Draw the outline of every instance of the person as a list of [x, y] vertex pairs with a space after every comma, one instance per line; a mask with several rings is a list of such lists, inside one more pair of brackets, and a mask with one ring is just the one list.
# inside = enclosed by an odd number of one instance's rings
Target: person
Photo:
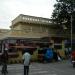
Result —
[[45, 56], [45, 60], [48, 62], [51, 62], [53, 58], [53, 52], [51, 48], [46, 48], [46, 52], [44, 58]]
[[4, 66], [6, 69], [7, 74], [8, 73], [7, 69], [8, 57], [8, 53], [6, 49], [5, 49], [2, 54], [1, 56], [1, 60], [3, 67], [2, 68], [2, 72], [1, 70], [2, 74], [4, 70]]
[[69, 52], [68, 48], [65, 48], [65, 54], [67, 60], [69, 57]]
[[71, 59], [75, 61], [75, 51], [74, 49], [71, 53]]
[[43, 63], [47, 62], [46, 61], [46, 54], [45, 56], [46, 52], [46, 48], [44, 46], [43, 51], [43, 55], [44, 53], [43, 58]]
[[54, 50], [53, 53], [53, 59], [56, 61], [58, 61], [58, 58], [56, 50]]
[[62, 61], [62, 58], [59, 52], [57, 52], [58, 61]]
[[22, 58], [23, 59], [24, 67], [24, 75], [28, 75], [29, 71], [29, 67], [31, 58], [31, 54], [29, 53], [28, 49], [26, 50], [25, 51]]

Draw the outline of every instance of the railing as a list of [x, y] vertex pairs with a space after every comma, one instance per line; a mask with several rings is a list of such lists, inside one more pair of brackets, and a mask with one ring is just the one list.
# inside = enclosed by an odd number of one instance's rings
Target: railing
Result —
[[12, 25], [13, 25], [19, 22], [23, 22], [32, 23], [45, 24], [51, 24], [51, 22], [52, 24], [51, 19], [39, 17], [32, 16], [24, 15], [20, 14], [22, 15], [20, 15], [12, 21]]

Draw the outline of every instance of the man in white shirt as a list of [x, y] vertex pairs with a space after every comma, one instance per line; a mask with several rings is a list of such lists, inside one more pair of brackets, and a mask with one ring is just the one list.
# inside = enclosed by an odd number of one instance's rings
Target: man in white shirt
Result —
[[29, 71], [29, 68], [31, 57], [30, 53], [26, 50], [24, 54], [23, 55], [24, 67], [24, 75], [28, 75]]

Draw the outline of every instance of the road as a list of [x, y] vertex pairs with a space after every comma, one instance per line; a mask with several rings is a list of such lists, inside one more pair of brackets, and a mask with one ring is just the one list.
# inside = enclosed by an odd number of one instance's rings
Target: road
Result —
[[[59, 62], [55, 63], [57, 62], [51, 63], [31, 63], [30, 68], [29, 75], [75, 75], [75, 68], [72, 67], [71, 63], [67, 62], [69, 61], [65, 61], [63, 62]], [[6, 75], [23, 75], [23, 65], [21, 64], [11, 64], [13, 65], [8, 65], [8, 74]], [[0, 72], [1, 71], [1, 67], [3, 66], [0, 66]], [[1, 75], [1, 72], [0, 73], [0, 75]]]

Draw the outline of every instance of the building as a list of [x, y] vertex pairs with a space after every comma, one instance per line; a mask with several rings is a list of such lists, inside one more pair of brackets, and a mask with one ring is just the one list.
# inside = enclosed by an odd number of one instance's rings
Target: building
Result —
[[[65, 44], [63, 43], [65, 43], [65, 39], [64, 34], [61, 29], [59, 25], [56, 25], [52, 24], [51, 19], [39, 17], [32, 16], [20, 14], [19, 16], [15, 18], [12, 22], [12, 25], [9, 27], [12, 29], [8, 30], [4, 30], [2, 31], [1, 29], [0, 35], [3, 37], [0, 37], [2, 41], [1, 42], [1, 48], [2, 52], [3, 50], [6, 46], [9, 50], [9, 54], [11, 58], [10, 57], [10, 62], [13, 61], [14, 63], [14, 59], [16, 62], [17, 60], [21, 62], [23, 48], [27, 48], [28, 47], [32, 49], [35, 49], [39, 44], [39, 46], [43, 45], [41, 46], [46, 46], [48, 45], [58, 51], [59, 51], [59, 52], [63, 58], [64, 56], [65, 58], [64, 52], [65, 48]], [[38, 52], [34, 50], [33, 55], [32, 53], [32, 58], [35, 60], [37, 60], [37, 56], [36, 56]], [[15, 59], [12, 58], [16, 57], [15, 58]]]

